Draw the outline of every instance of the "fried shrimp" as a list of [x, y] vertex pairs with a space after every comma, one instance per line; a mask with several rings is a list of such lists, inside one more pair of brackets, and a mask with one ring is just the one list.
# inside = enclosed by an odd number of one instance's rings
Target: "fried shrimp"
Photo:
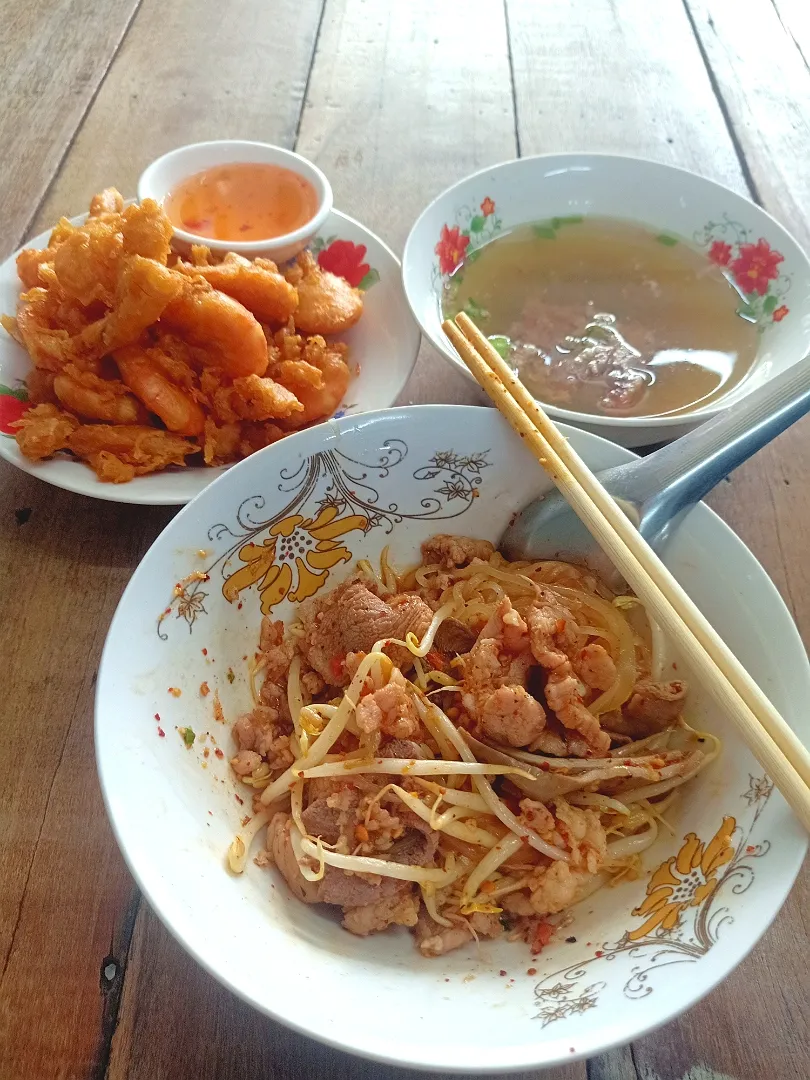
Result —
[[124, 206], [124, 202], [123, 198], [116, 188], [112, 187], [104, 190], [93, 197], [90, 203], [89, 212], [90, 217], [122, 213]]
[[53, 390], [60, 402], [70, 411], [85, 419], [100, 420], [115, 424], [144, 423], [147, 419], [146, 412], [137, 399], [120, 381], [103, 379], [92, 373], [80, 371], [73, 365], [69, 365], [53, 378]]
[[171, 224], [158, 203], [151, 199], [145, 199], [138, 205], [131, 205], [122, 213], [122, 229], [123, 249], [125, 254], [137, 255], [154, 260], [165, 266], [168, 259], [173, 231]]
[[68, 448], [93, 466], [101, 479], [108, 482], [126, 482], [135, 476], [154, 472], [171, 465], [183, 466], [187, 456], [199, 452], [199, 446], [177, 434], [143, 425], [116, 425], [92, 424], [78, 427], [68, 438]]
[[297, 328], [309, 334], [332, 334], [346, 331], [358, 321], [363, 311], [362, 294], [344, 279], [321, 269], [311, 254], [305, 251], [298, 256], [296, 263], [287, 273], [287, 280], [296, 286], [298, 293], [298, 306], [294, 312]]
[[295, 311], [298, 303], [298, 294], [294, 286], [287, 281], [272, 261], [258, 258], [251, 262], [235, 253], [228, 253], [222, 263], [215, 265], [192, 265], [179, 260], [174, 268], [190, 278], [201, 277], [214, 288], [235, 299], [246, 308], [261, 322], [285, 323]]
[[181, 289], [162, 314], [161, 321], [164, 326], [176, 331], [192, 344], [199, 346], [207, 352], [209, 365], [221, 369], [232, 377], [264, 374], [268, 363], [268, 352], [266, 340], [259, 322], [241, 303], [217, 290], [201, 279], [194, 280], [172, 271], [173, 278], [181, 284]]
[[113, 355], [125, 384], [148, 409], [159, 417], [170, 431], [187, 436], [202, 435], [205, 422], [204, 413], [196, 401], [162, 374], [150, 356], [155, 350], [142, 348], [138, 346], [130, 346], [116, 351]]
[[59, 451], [68, 447], [70, 438], [79, 425], [79, 421], [74, 417], [61, 411], [55, 404], [40, 404], [27, 411], [20, 420], [15, 423], [17, 443], [21, 452], [29, 459], [35, 461], [46, 459]]
[[0, 326], [30, 357], [27, 418], [13, 429], [21, 453], [37, 462], [65, 450], [90, 465], [102, 481], [120, 483], [162, 468], [184, 464], [187, 456], [198, 453], [206, 465], [225, 465], [260, 450], [295, 430], [330, 416], [344, 398], [351, 376], [346, 360], [348, 345], [319, 336], [348, 328], [360, 317], [364, 300], [345, 280], [323, 270], [307, 251], [282, 271], [270, 259], [247, 259], [233, 252], [222, 254], [200, 244], [181, 254], [172, 248], [173, 226], [160, 204], [150, 199], [128, 206], [114, 187], [96, 194], [81, 225], [61, 217], [44, 247], [23, 249], [15, 261], [21, 286], [16, 312], [0, 315]]
[[[279, 365], [279, 381], [294, 393], [303, 406], [303, 412], [296, 414], [294, 422], [298, 425], [332, 415], [338, 407], [346, 392], [350, 379], [350, 372], [341, 353], [326, 348], [317, 360], [317, 367], [305, 361], [286, 361]], [[313, 366], [321, 377], [320, 386], [316, 384], [312, 376]]]

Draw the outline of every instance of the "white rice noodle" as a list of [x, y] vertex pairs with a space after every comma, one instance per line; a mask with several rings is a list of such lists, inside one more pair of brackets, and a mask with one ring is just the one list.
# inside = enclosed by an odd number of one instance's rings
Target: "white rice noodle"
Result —
[[576, 792], [566, 796], [567, 801], [573, 805], [594, 807], [603, 812], [613, 812], [625, 816], [629, 816], [630, 812], [627, 806], [616, 799], [598, 793], [584, 792]]
[[405, 640], [386, 638], [380, 639], [373, 647], [373, 651], [380, 652], [389, 645], [398, 645], [407, 647], [414, 657], [425, 657], [432, 647], [436, 632], [444, 619], [451, 615], [455, 607], [455, 603], [451, 602], [441, 606], [434, 614], [432, 620], [423, 637], [421, 643], [412, 632], [407, 633]]
[[251, 845], [260, 829], [268, 823], [272, 812], [268, 810], [263, 810], [254, 816], [240, 831], [236, 836], [229, 847], [227, 857], [230, 870], [236, 874], [240, 874], [244, 871], [248, 858]]
[[307, 736], [302, 728], [300, 714], [303, 707], [303, 698], [300, 681], [301, 663], [301, 656], [296, 651], [290, 663], [287, 679], [287, 695], [289, 711], [293, 721], [295, 732], [304, 753], [307, 743]]
[[[495, 816], [514, 833], [526, 839], [531, 846], [552, 859], [568, 861], [570, 856], [563, 850], [547, 843], [533, 830], [524, 825], [497, 796], [484, 775], [479, 773], [472, 778], [474, 785]], [[475, 757], [470, 748], [445, 713], [432, 703], [428, 706], [417, 700], [416, 704], [418, 712], [427, 724], [427, 714], [432, 713], [432, 719], [441, 729], [464, 761], [475, 762]]]
[[[268, 805], [287, 790], [303, 769], [320, 764], [342, 733], [349, 717], [354, 711], [367, 675], [373, 663], [382, 655], [371, 651], [361, 662], [340, 704], [322, 732], [309, 747], [307, 753], [301, 755], [270, 785], [262, 793], [261, 800], [264, 805]], [[388, 662], [388, 657], [382, 657]]]
[[474, 762], [445, 761], [441, 759], [415, 759], [393, 758], [388, 759], [374, 758], [370, 760], [342, 760], [338, 762], [321, 764], [308, 768], [306, 758], [300, 766], [296, 763], [290, 767], [290, 782], [300, 775], [306, 780], [327, 776], [343, 776], [359, 773], [386, 775], [416, 776], [421, 775], [473, 775], [477, 777], [485, 775], [527, 775], [514, 766], [492, 765]]
[[523, 842], [522, 838], [511, 832], [502, 836], [471, 872], [464, 884], [461, 896], [462, 907], [470, 904], [479, 891], [481, 885], [507, 860], [522, 847]]
[[447, 928], [452, 928], [454, 924], [448, 919], [439, 913], [436, 902], [436, 894], [435, 887], [429, 883], [425, 883], [420, 885], [423, 901], [429, 916], [438, 924]]
[[443, 831], [452, 836], [472, 844], [489, 848], [494, 847], [497, 841], [497, 837], [485, 830], [473, 825], [468, 825], [451, 819], [439, 819], [441, 824], [434, 825], [432, 819], [432, 812], [430, 807], [426, 806], [415, 792], [409, 792], [396, 785], [389, 785], [404, 804], [437, 831]]
[[659, 828], [657, 821], [649, 818], [647, 830], [622, 838], [607, 845], [606, 858], [608, 862], [638, 854], [650, 847], [657, 839]]
[[409, 881], [428, 882], [440, 887], [450, 884], [463, 871], [456, 866], [456, 861], [451, 854], [447, 858], [445, 868], [428, 868], [391, 862], [372, 857], [348, 855], [344, 855], [321, 848], [307, 838], [301, 838], [301, 848], [304, 855], [321, 860], [326, 864], [357, 873], [374, 874]]
[[479, 794], [473, 792], [451, 789], [421, 778], [415, 778], [417, 785], [441, 797], [442, 801], [467, 808], [471, 810], [489, 813], [489, 807]]

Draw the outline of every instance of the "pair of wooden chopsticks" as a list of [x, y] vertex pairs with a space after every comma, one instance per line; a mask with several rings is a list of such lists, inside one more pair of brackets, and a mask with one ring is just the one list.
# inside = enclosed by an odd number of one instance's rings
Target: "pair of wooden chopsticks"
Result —
[[443, 323], [443, 329], [483, 389], [548, 472], [562, 494], [670, 640], [677, 646], [693, 673], [737, 727], [741, 735], [804, 826], [810, 831], [810, 754], [758, 686], [546, 414], [475, 324], [463, 313]]

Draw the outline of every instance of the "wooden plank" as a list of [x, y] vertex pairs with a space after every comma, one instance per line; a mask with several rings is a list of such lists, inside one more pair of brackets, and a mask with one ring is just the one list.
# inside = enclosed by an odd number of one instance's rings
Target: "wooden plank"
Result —
[[[718, 24], [713, 52], [703, 43], [713, 65], [720, 51], [735, 49], [739, 68], [724, 81], [716, 65], [710, 77], [683, 6], [675, 0], [610, 2], [533, 4], [528, 0], [507, 0], [516, 92], [518, 128], [523, 153], [582, 148], [631, 153], [690, 168], [748, 195], [749, 166], [739, 154], [760, 153], [760, 164], [749, 168], [768, 208], [799, 234], [807, 228], [799, 196], [808, 175], [805, 138], [793, 146], [790, 122], [783, 114], [772, 126], [763, 102], [782, 92], [773, 73], [788, 62], [787, 87], [803, 85], [795, 53], [768, 2], [757, 5], [757, 18], [747, 18], [740, 5], [720, 0], [686, 0], [693, 11], [711, 6]], [[803, 892], [797, 891], [765, 939], [741, 968], [703, 1003], [655, 1035], [589, 1063], [590, 1080], [692, 1080], [725, 1077], [750, 1080], [766, 1075], [797, 1077], [807, 1075], [807, 1051], [800, 1041], [807, 961], [806, 928], [802, 926]], [[806, 422], [787, 433], [719, 487], [709, 501], [755, 551], [792, 607], [801, 629], [810, 635], [810, 589], [802, 540], [810, 523], [807, 505], [796, 498], [809, 464]], [[757, 51], [761, 20], [767, 24], [769, 43], [766, 60]], [[728, 131], [724, 109], [747, 128]], [[736, 94], [736, 113], [727, 93], [727, 82]], [[714, 95], [714, 83], [720, 83], [723, 102]], [[772, 165], [780, 153], [785, 153], [785, 165]], [[738, 38], [751, 44], [744, 56]], [[725, 22], [720, 27], [716, 9], [722, 8]], [[766, 173], [779, 181], [765, 182]]]
[[[55, 491], [4, 463], [0, 472], [0, 552], [5, 571], [0, 577], [0, 607], [3, 629], [3, 754], [0, 764], [0, 865], [4, 868], [0, 896], [0, 1077], [61, 1077], [89, 1069], [96, 1057], [104, 1004], [98, 990], [102, 958], [115, 951], [116, 927], [133, 887], [108, 826], [96, 780], [92, 746], [92, 702], [98, 659], [109, 621], [133, 567], [172, 512], [100, 503]], [[66, 1061], [76, 1070], [69, 1074], [63, 1071]]]
[[100, 19], [94, 0], [71, 0], [67, 2], [22, 4], [7, 0], [0, 5], [3, 31], [0, 41], [0, 147], [0, 189], [4, 193], [0, 210], [0, 258], [4, 259], [19, 245], [40, 202], [106, 72], [140, 0], [109, 0]]
[[[802, 40], [806, 51], [809, 44], [807, 4], [779, 0], [784, 22], [773, 0], [685, 0], [712, 71], [739, 145], [744, 154], [753, 187], [759, 201], [792, 231], [804, 248], [810, 248], [810, 162], [807, 149], [810, 144], [810, 70], [807, 51], [802, 53], [796, 42]], [[789, 34], [785, 26], [795, 27]]]
[[[427, 203], [449, 185], [486, 165], [515, 157], [516, 149], [505, 23], [501, 6], [489, 0], [472, 0], [464, 5], [463, 17], [456, 6], [416, 0], [403, 4], [334, 0], [327, 5], [296, 148], [325, 170], [333, 186], [337, 207], [364, 222], [400, 254], [411, 226]], [[486, 400], [475, 385], [455, 370], [425, 342], [412, 377], [399, 399], [401, 403], [442, 402], [483, 404]]]
[[632, 154], [690, 168], [745, 193], [742, 173], [681, 0], [621, 0], [590, 0], [586, 5], [573, 0], [559, 0], [552, 4], [539, 4], [529, 0], [507, 0], [521, 154], [582, 150]]
[[[108, 827], [96, 781], [92, 745], [92, 695], [99, 655], [112, 613], [135, 564], [174, 511], [100, 503], [56, 491], [4, 464], [0, 468], [0, 560], [11, 571], [0, 576], [4, 666], [4, 753], [0, 763], [0, 864], [4, 869], [0, 900], [0, 1077], [89, 1077], [91, 1069], [102, 1068], [108, 1052], [132, 926], [131, 883]], [[92, 192], [112, 182], [131, 192], [140, 169], [169, 146], [191, 139], [237, 133], [289, 144], [293, 141], [321, 10], [320, 0], [251, 0], [240, 5], [239, 20], [213, 0], [185, 0], [169, 6], [145, 0], [37, 219], [37, 229], [84, 205]], [[94, 24], [102, 42], [109, 34], [110, 9], [86, 3], [85, 31]], [[19, 54], [33, 47], [21, 30], [13, 39]]]
[[[366, 1061], [325, 1047], [285, 1028], [247, 1006], [202, 972], [169, 935], [154, 914], [144, 904], [139, 914], [123, 995], [119, 1026], [113, 1041], [107, 1080], [224, 1080], [259, 1077], [269, 1080], [305, 1080], [327, 1076], [332, 1080], [415, 1080], [425, 1074]], [[540, 1073], [510, 1073], [510, 1080], [586, 1080], [585, 1063], [576, 1063]], [[435, 1074], [438, 1080], [449, 1080], [447, 1074]], [[181, 1002], [181, 1012], [174, 1003]]]
[[806, 866], [780, 917], [751, 955], [713, 993], [678, 1020], [633, 1045], [633, 1057], [639, 1077], [648, 1080], [759, 1080], [766, 1077], [782, 1080], [806, 1080], [810, 1063], [806, 1033], [810, 1028], [807, 983], [810, 888], [810, 867]]
[[156, 0], [145, 0], [37, 219], [37, 228], [46, 228], [61, 215], [82, 212], [94, 192], [112, 184], [128, 195], [134, 194], [138, 176], [155, 157], [179, 145], [216, 138], [248, 138], [291, 146], [294, 140], [323, 0], [241, 0], [238, 10], [214, 0], [183, 0], [169, 4]]

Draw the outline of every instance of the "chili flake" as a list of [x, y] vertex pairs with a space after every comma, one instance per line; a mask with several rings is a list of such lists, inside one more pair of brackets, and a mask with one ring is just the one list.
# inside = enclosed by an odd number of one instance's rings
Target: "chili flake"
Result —
[[157, 730], [158, 732], [158, 736], [162, 738], [165, 737], [165, 731], [160, 727], [159, 726]]
[[527, 975], [530, 976], [535, 976], [537, 973], [537, 969], [533, 967], [531, 967], [527, 969]]
[[204, 750], [203, 755], [206, 760], [210, 755], [210, 751], [208, 747], [207, 746]]
[[220, 759], [224, 758], [224, 754], [222, 750], [220, 748], [216, 748], [215, 751], [215, 756]]
[[210, 694], [210, 689], [207, 681], [203, 681], [200, 686], [200, 692], [201, 696], [205, 697]]
[[233, 683], [235, 679], [235, 675], [232, 668], [229, 667], [226, 674], [227, 680], [228, 678], [229, 683]]
[[237, 794], [234, 795], [236, 801], [241, 805], [245, 804], [244, 803], [244, 799], [242, 798]]
[[160, 714], [156, 712], [154, 715], [154, 719], [158, 722], [160, 722]]
[[221, 723], [225, 722], [224, 712], [219, 697], [218, 690], [214, 690], [213, 707], [214, 717], [217, 722]]
[[169, 693], [176, 698], [180, 697], [182, 692], [179, 688], [175, 687], [169, 687], [168, 690]]
[[203, 656], [207, 656], [208, 655], [208, 651], [207, 648], [202, 648], [202, 650], [201, 651]]

